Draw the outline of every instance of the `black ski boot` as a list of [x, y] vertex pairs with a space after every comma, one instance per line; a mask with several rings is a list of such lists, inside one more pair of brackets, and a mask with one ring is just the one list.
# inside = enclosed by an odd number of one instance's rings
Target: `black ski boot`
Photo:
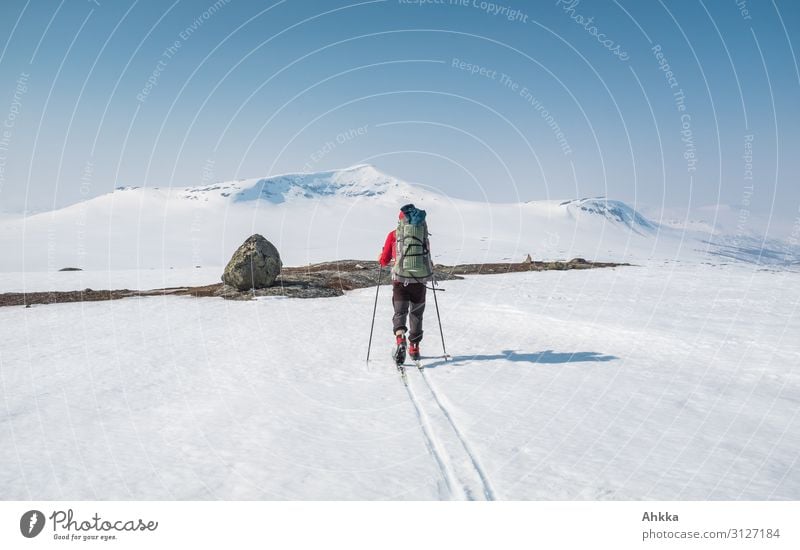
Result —
[[418, 342], [410, 342], [408, 348], [408, 352], [411, 359], [415, 362], [419, 362], [420, 358], [420, 350]]
[[397, 366], [400, 367], [404, 364], [406, 356], [406, 341], [404, 333], [396, 334], [396, 345], [392, 354], [394, 360]]

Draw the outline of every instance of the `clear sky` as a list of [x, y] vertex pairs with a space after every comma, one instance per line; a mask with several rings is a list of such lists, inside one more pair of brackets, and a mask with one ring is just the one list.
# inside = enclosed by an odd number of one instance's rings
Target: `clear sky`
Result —
[[755, 215], [791, 223], [800, 207], [798, 168], [800, 76], [795, 52], [800, 53], [800, 3], [788, 0], [546, 1], [495, 0], [382, 1], [104, 0], [2, 0], [0, 10], [0, 211], [46, 210], [110, 191], [117, 186], [183, 186], [296, 171], [317, 171], [368, 162], [389, 173], [461, 198], [509, 201], [606, 195], [640, 206], [682, 208], [719, 203], [744, 206]]

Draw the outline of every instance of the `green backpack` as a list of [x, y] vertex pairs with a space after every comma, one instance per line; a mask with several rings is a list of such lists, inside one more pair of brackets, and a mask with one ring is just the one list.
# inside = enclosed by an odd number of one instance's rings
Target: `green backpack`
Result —
[[416, 282], [427, 282], [433, 276], [433, 267], [430, 257], [427, 224], [425, 220], [426, 214], [424, 210], [417, 209], [412, 205], [406, 205], [401, 209], [404, 214], [398, 221], [396, 233], [396, 259], [393, 271], [393, 280], [411, 283]]

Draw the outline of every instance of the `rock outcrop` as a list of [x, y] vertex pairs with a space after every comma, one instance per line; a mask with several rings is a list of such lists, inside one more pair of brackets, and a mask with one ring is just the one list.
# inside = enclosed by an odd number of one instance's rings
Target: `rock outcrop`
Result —
[[235, 252], [226, 267], [222, 276], [222, 280], [225, 285], [239, 291], [267, 288], [273, 285], [281, 271], [282, 265], [279, 253], [276, 247], [261, 235], [255, 234], [248, 238]]
[[[44, 304], [114, 300], [129, 297], [170, 296], [219, 297], [231, 300], [248, 300], [261, 296], [278, 296], [298, 298], [310, 298], [342, 296], [346, 291], [374, 286], [377, 282], [378, 264], [373, 261], [342, 260], [283, 269], [271, 287], [240, 290], [222, 283], [193, 287], [177, 287], [149, 290], [98, 290], [86, 289], [81, 291], [16, 293], [0, 293], [0, 306], [26, 306]], [[493, 274], [532, 271], [608, 268], [627, 266], [631, 264], [590, 262], [577, 257], [569, 261], [508, 263], [466, 264], [451, 266], [435, 265], [436, 282], [464, 278], [460, 275]], [[391, 284], [385, 269], [381, 281], [385, 285]]]

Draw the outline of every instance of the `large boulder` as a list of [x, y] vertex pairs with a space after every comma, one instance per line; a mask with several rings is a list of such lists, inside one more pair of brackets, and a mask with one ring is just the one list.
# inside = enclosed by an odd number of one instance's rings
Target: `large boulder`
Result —
[[266, 288], [272, 285], [280, 273], [282, 265], [279, 253], [275, 246], [262, 236], [255, 234], [248, 238], [235, 252], [226, 267], [222, 276], [222, 281], [227, 285], [241, 291]]

